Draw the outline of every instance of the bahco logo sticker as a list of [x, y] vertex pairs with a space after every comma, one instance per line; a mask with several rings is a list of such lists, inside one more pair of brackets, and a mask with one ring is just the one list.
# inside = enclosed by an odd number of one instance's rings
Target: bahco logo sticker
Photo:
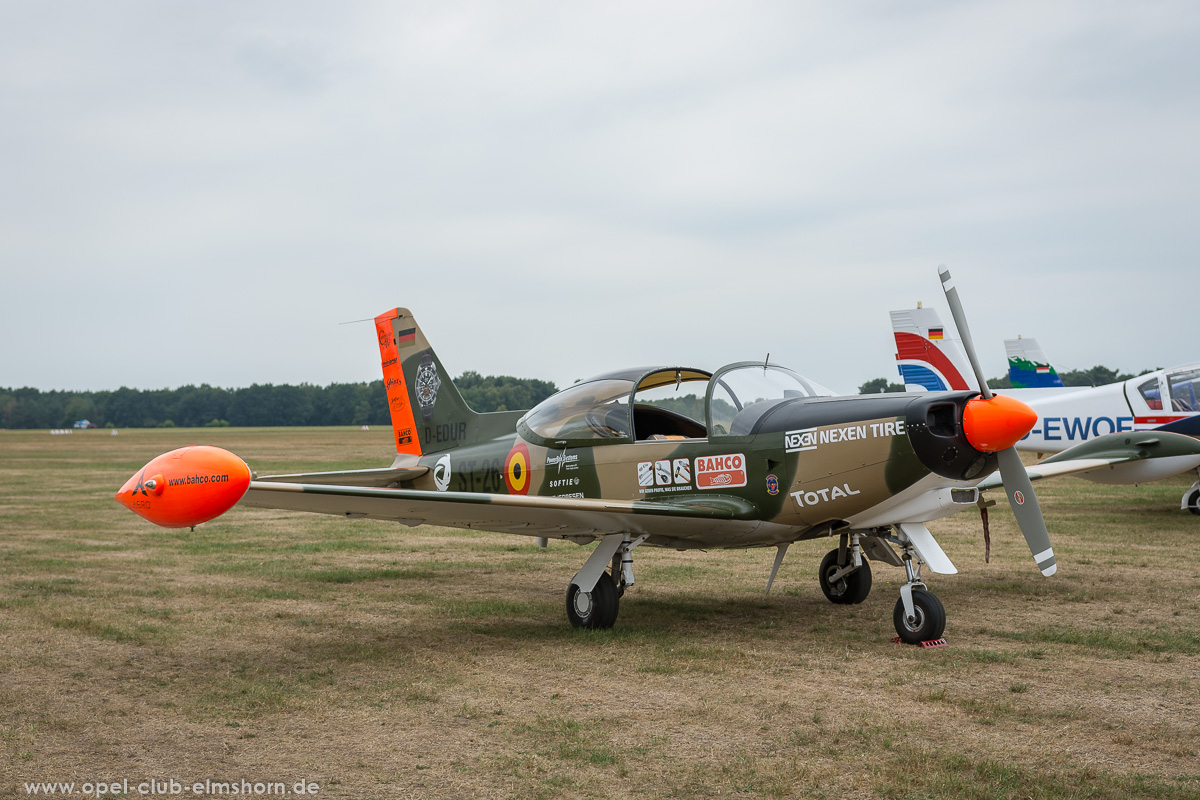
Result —
[[747, 486], [747, 478], [744, 455], [740, 454], [725, 455], [708, 457], [699, 457], [695, 459], [695, 475], [697, 489], [723, 489]]

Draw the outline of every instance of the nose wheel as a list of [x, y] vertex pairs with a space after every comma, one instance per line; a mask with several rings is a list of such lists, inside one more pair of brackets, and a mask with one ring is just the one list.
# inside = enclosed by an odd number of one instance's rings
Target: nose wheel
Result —
[[947, 616], [941, 601], [933, 594], [926, 590], [913, 588], [911, 592], [912, 613], [907, 610], [903, 597], [896, 602], [893, 615], [895, 630], [902, 641], [909, 644], [918, 644], [942, 638]]
[[921, 578], [922, 561], [906, 533], [901, 544], [903, 562], [908, 580], [900, 589], [901, 596], [894, 608], [893, 616], [894, 626], [900, 641], [914, 645], [936, 641], [942, 638], [946, 622], [946, 612], [939, 598], [927, 589]]

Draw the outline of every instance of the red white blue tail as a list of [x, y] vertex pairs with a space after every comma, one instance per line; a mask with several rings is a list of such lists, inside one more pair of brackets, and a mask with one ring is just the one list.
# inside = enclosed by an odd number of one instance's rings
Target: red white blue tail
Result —
[[917, 308], [890, 312], [896, 347], [896, 355], [899, 373], [908, 390], [944, 391], [949, 390], [979, 390], [961, 342], [953, 326], [944, 327], [936, 310], [919, 306]]

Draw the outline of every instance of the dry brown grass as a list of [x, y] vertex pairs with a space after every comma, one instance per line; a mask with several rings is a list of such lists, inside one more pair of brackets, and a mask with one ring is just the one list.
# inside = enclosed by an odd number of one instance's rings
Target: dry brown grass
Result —
[[386, 465], [387, 430], [234, 430], [85, 432], [55, 438], [43, 432], [0, 432], [0, 794], [25, 797], [24, 781], [181, 780], [317, 781], [323, 797], [757, 797], [1200, 798], [1200, 568], [1193, 557], [1200, 519], [1176, 509], [1185, 481], [1112, 488], [1069, 479], [1038, 485], [1061, 564], [1057, 577], [1041, 579], [1007, 511], [993, 511], [993, 562], [984, 565], [977, 516], [965, 513], [932, 526], [962, 574], [929, 579], [948, 610], [947, 648], [925, 651], [890, 643], [900, 570], [877, 566], [875, 591], [861, 607], [835, 607], [825, 602], [814, 580], [822, 543], [794, 546], [769, 599], [761, 595], [774, 551], [697, 553], [637, 551], [638, 586], [627, 595], [613, 632], [572, 631], [562, 609], [565, 586], [587, 552], [563, 542], [541, 551], [524, 538], [241, 509], [189, 533], [157, 530], [112, 502], [114, 490], [153, 454], [200, 441], [230, 447], [262, 472]]

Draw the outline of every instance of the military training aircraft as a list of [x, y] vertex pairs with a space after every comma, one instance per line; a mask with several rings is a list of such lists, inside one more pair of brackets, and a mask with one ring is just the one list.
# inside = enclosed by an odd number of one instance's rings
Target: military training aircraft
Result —
[[[1017, 451], [1060, 454], [1042, 463], [1060, 461], [1064, 451], [1108, 434], [1132, 431], [1158, 431], [1200, 437], [1200, 363], [1157, 370], [1120, 382], [1093, 387], [1064, 387], [1035, 340], [1005, 340], [1010, 366], [1009, 377], [1016, 388], [995, 390], [1025, 402], [1039, 414], [1039, 423], [1015, 445]], [[900, 375], [909, 389], [932, 391], [974, 389], [980, 385], [969, 368], [969, 360], [959, 340], [947, 335], [935, 308], [918, 308], [890, 312]], [[1128, 484], [1164, 479], [1196, 470], [1200, 478], [1200, 463], [1183, 454], [1175, 459], [1164, 458], [1079, 473], [1079, 477], [1101, 483]], [[1183, 492], [1180, 507], [1200, 515], [1200, 479]], [[1084, 451], [1072, 448], [1073, 457]]]
[[[258, 477], [234, 454], [209, 446], [185, 447], [153, 459], [120, 489], [115, 499], [157, 525], [188, 528], [218, 516], [235, 504], [501, 532], [597, 544], [566, 588], [566, 614], [574, 627], [613, 627], [624, 592], [634, 586], [633, 552], [642, 545], [680, 549], [776, 547], [767, 592], [791, 543], [830, 537], [837, 543], [819, 563], [818, 584], [833, 604], [862, 603], [872, 588], [871, 561], [905, 569], [892, 617], [899, 640], [914, 644], [941, 639], [947, 619], [943, 605], [922, 580], [923, 566], [938, 574], [957, 572], [925, 523], [981, 503], [979, 486], [1003, 487], [1040, 571], [1049, 577], [1058, 566], [1030, 479], [1153, 460], [1189, 449], [1200, 460], [1200, 445], [1188, 437], [1132, 432], [1100, 438], [1082, 461], [1069, 459], [1028, 474], [1013, 446], [1037, 423], [1033, 410], [1018, 400], [980, 391], [838, 397], [789, 369], [765, 362], [738, 362], [713, 371], [674, 365], [618, 370], [569, 387], [525, 412], [477, 413], [468, 408], [410, 311], [399, 307], [374, 318], [397, 452], [390, 468]], [[959, 298], [948, 270], [941, 270], [942, 284], [972, 361], [976, 364]]]

